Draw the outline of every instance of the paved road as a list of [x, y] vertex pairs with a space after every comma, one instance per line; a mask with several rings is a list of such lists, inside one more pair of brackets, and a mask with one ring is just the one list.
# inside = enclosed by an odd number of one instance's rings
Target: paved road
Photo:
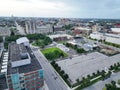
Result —
[[106, 84], [111, 83], [112, 80], [117, 81], [120, 79], [120, 71], [119, 73], [115, 73], [111, 75], [111, 77], [103, 81], [100, 81], [89, 87], [84, 89], [85, 90], [102, 90], [102, 89], [105, 85]]
[[61, 79], [60, 77], [59, 79], [59, 77], [54, 70], [50, 64], [39, 50], [40, 49], [36, 49], [32, 47], [31, 47], [34, 54], [38, 60], [44, 70], [45, 75], [44, 75], [46, 83], [47, 83], [49, 90], [68, 90], [68, 88], [65, 84]]

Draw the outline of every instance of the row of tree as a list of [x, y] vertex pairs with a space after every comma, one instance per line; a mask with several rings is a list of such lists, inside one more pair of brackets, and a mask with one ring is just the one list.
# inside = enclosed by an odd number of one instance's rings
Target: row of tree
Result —
[[118, 62], [116, 63], [113, 64], [115, 65], [111, 65], [109, 69], [109, 70], [120, 71], [120, 63]]
[[52, 61], [51, 64], [59, 74], [70, 87], [71, 85], [69, 81], [69, 75], [65, 73], [65, 71], [61, 69], [61, 67], [54, 61]]
[[120, 48], [120, 45], [118, 44], [107, 42], [106, 41], [103, 43], [114, 47]]
[[[120, 88], [119, 88], [116, 86], [116, 82], [115, 81], [111, 81], [111, 84], [105, 84], [106, 90], [120, 90]], [[119, 81], [118, 84], [120, 84]]]
[[[94, 83], [93, 82], [95, 83], [96, 82], [100, 80], [104, 80], [108, 78], [111, 76], [111, 71], [117, 71], [117, 72], [120, 71], [120, 63], [119, 62], [114, 64], [115, 64], [110, 66], [109, 70], [107, 74], [103, 69], [101, 72], [99, 70], [96, 73], [92, 73], [92, 75], [87, 75], [86, 79], [84, 76], [81, 81], [78, 79], [76, 80], [77, 83], [76, 84], [74, 84], [74, 86], [81, 85], [80, 87], [78, 87], [76, 90], [82, 89]], [[111, 84], [106, 84], [106, 87], [109, 88], [107, 90], [120, 90], [120, 89], [116, 89], [116, 87], [113, 86], [113, 88], [112, 89], [109, 89], [110, 87], [112, 87], [112, 85]], [[90, 80], [93, 79], [99, 76], [101, 76], [99, 79], [91, 82]], [[114, 88], [114, 89], [113, 89]]]
[[[74, 84], [74, 86], [81, 85], [75, 90], [80, 90], [91, 85], [100, 80], [103, 80], [110, 77], [111, 73], [111, 72], [106, 73], [104, 70], [100, 71], [98, 70], [96, 73], [92, 73], [92, 75], [87, 75], [87, 77], [83, 77], [81, 81], [78, 79], [76, 79], [76, 82], [78, 83]], [[98, 77], [98, 78], [97, 79], [97, 77]], [[95, 78], [96, 78], [96, 79], [95, 80]], [[92, 81], [92, 79], [93, 79], [93, 80]]]
[[77, 45], [73, 45], [69, 43], [64, 43], [65, 46], [68, 47], [75, 49], [77, 52], [78, 53], [85, 53], [86, 52], [83, 48], [79, 48]]

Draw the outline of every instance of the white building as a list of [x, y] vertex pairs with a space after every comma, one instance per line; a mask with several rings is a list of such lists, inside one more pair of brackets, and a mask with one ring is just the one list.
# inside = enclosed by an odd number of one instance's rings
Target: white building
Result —
[[22, 37], [16, 40], [17, 45], [18, 44], [22, 44], [22, 43], [26, 46], [30, 46], [29, 41], [27, 37]]
[[102, 39], [103, 41], [104, 37], [103, 34], [98, 32], [94, 32], [90, 34], [90, 37], [94, 39], [101, 40]]
[[53, 35], [49, 35], [48, 37], [50, 37], [53, 41], [54, 38], [65, 37], [69, 40], [74, 38], [73, 37], [73, 36], [66, 34], [57, 34]]
[[101, 40], [105, 40], [107, 42], [118, 44], [120, 44], [120, 35], [118, 34], [110, 34], [106, 33], [104, 34], [101, 33], [95, 32], [91, 34], [90, 33], [90, 37], [94, 39]]
[[120, 34], [120, 28], [111, 28], [111, 30], [113, 33], [117, 33]]

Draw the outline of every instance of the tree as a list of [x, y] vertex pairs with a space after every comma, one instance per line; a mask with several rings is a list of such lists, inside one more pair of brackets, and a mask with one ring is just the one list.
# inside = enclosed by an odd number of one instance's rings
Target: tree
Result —
[[86, 80], [85, 79], [85, 77], [82, 77], [82, 81]]
[[116, 90], [116, 82], [115, 81], [111, 81], [112, 86], [112, 90]]
[[69, 78], [68, 74], [65, 74], [64, 76], [67, 80]]
[[117, 61], [117, 66], [120, 66], [120, 63], [118, 62]]
[[115, 68], [117, 66], [115, 62], [114, 65]]
[[114, 68], [112, 64], [110, 67], [110, 70], [113, 70]]
[[59, 65], [58, 68], [59, 72], [61, 69], [61, 67]]
[[3, 39], [1, 35], [0, 38], [0, 42], [3, 42]]
[[55, 65], [55, 61], [52, 61], [51, 64], [54, 65]]
[[102, 70], [102, 74], [106, 73], [104, 72], [106, 71]]
[[55, 65], [56, 69], [58, 66], [57, 62]]
[[97, 69], [97, 75], [101, 74], [100, 73], [99, 69], [98, 71]]
[[66, 47], [70, 47], [70, 44], [68, 43], [66, 43]]
[[65, 74], [64, 70], [61, 70], [61, 74], [64, 75]]
[[92, 73], [93, 76], [95, 76], [95, 73]]
[[76, 82], [79, 83], [81, 81], [78, 79], [76, 79]]
[[111, 81], [111, 83], [114, 87], [116, 83], [115, 81]]
[[87, 78], [90, 78], [90, 75], [87, 75]]
[[63, 59], [64, 55], [62, 52], [61, 52], [59, 57], [62, 57]]
[[13, 31], [11, 31], [11, 36], [14, 36], [15, 35]]

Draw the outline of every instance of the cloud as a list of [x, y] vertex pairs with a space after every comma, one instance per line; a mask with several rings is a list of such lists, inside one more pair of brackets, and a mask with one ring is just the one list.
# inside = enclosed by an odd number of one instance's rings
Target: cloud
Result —
[[0, 7], [0, 15], [4, 16], [5, 15], [11, 16], [10, 15], [12, 14], [18, 16], [38, 16], [43, 17], [41, 16], [52, 17], [80, 17], [90, 18], [88, 17], [95, 18], [113, 18], [120, 18], [119, 14], [120, 10], [120, 0], [88, 0], [1, 0]]
[[[3, 3], [1, 4], [0, 5], [0, 12], [1, 12], [0, 14], [3, 15], [1, 14], [6, 15], [12, 15], [10, 14], [21, 16], [35, 16], [33, 15], [38, 16], [61, 16], [59, 15], [63, 16], [65, 16], [63, 15], [67, 16], [67, 12], [68, 13], [73, 10], [72, 9], [70, 6], [63, 2], [57, 2], [59, 1], [55, 2], [50, 2], [46, 0], [11, 0], [9, 1], [5, 0], [1, 2]], [[64, 12], [64, 15], [63, 14]]]

